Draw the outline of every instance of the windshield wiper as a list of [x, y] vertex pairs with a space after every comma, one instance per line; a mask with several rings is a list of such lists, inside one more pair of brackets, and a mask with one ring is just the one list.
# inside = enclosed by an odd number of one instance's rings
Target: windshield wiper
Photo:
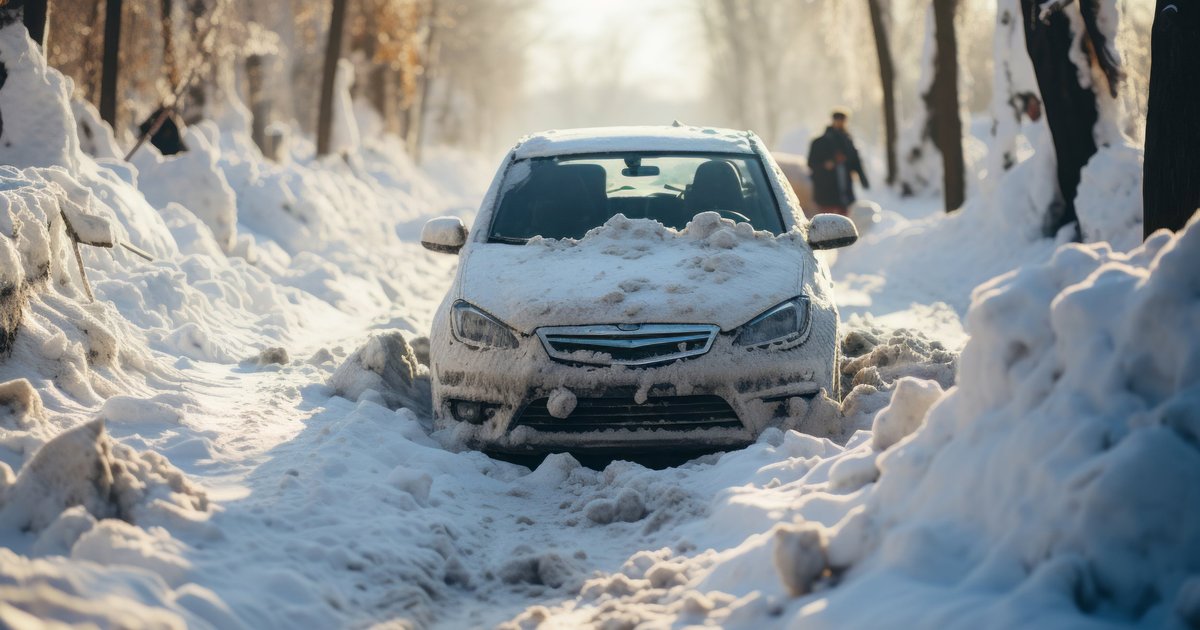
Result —
[[491, 235], [487, 241], [491, 243], [498, 243], [524, 245], [530, 240], [527, 238], [510, 237], [501, 235]]

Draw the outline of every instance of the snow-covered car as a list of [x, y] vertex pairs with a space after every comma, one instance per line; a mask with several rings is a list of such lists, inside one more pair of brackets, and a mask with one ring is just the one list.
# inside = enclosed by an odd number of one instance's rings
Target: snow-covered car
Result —
[[546, 132], [524, 138], [504, 159], [470, 231], [455, 217], [433, 218], [421, 232], [426, 248], [462, 256], [455, 280], [434, 319], [430, 350], [435, 426], [457, 431], [468, 445], [494, 453], [650, 449], [722, 450], [746, 446], [770, 426], [825, 433], [836, 416], [838, 316], [828, 271], [812, 250], [845, 246], [858, 239], [854, 225], [843, 216], [819, 215], [809, 221], [763, 143], [751, 132], [675, 126], [588, 129]]

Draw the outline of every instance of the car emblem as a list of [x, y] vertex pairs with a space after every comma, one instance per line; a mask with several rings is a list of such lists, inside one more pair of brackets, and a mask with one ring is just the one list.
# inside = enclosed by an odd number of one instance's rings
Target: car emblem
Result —
[[617, 328], [622, 331], [627, 332], [637, 331], [640, 330], [641, 326], [640, 324], [618, 324]]

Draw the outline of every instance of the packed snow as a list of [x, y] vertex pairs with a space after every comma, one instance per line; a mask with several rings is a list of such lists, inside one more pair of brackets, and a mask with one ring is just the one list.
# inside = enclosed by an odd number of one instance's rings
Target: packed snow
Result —
[[557, 325], [579, 325], [636, 320], [658, 323], [711, 322], [730, 332], [770, 307], [801, 294], [817, 275], [800, 231], [776, 236], [768, 232], [755, 232], [749, 223], [736, 224], [712, 211], [698, 215], [683, 231], [676, 231], [655, 221], [616, 216], [578, 241], [535, 238], [524, 246], [493, 244], [477, 247], [464, 258], [463, 294], [515, 329], [528, 334], [549, 319]]
[[[1047, 187], [1032, 157], [976, 183], [996, 191], [945, 217], [927, 201], [877, 198], [884, 210], [860, 243], [828, 256], [843, 318], [841, 427], [828, 438], [770, 429], [750, 447], [658, 471], [620, 460], [598, 471], [557, 453], [532, 469], [491, 459], [432, 429], [428, 408], [428, 332], [458, 259], [424, 251], [416, 240], [426, 217], [470, 215], [490, 175], [478, 159], [444, 150], [419, 169], [345, 92], [350, 76], [340, 77], [341, 153], [318, 160], [305, 136], [287, 127], [288, 152], [279, 163], [264, 159], [249, 139], [247, 110], [228, 92], [213, 105], [212, 118], [187, 130], [188, 153], [164, 158], [147, 145], [127, 164], [116, 138], [16, 26], [0, 29], [0, 59], [9, 71], [0, 106], [18, 141], [0, 148], [0, 621], [13, 628], [50, 622], [109, 627], [577, 626], [874, 627], [1144, 626], [1185, 628], [1200, 625], [1200, 405], [1198, 373], [1200, 226], [1138, 244], [1137, 151], [1115, 145], [1097, 155], [1084, 174], [1079, 213], [1088, 245], [1040, 238], [1033, 211]], [[629, 249], [650, 239], [673, 239], [705, 256], [772, 249], [774, 241], [704, 218], [703, 239], [620, 219], [577, 243], [534, 242], [519, 251], [555, 254], [604, 245]], [[576, 400], [566, 391], [555, 394], [551, 410], [568, 416]], [[646, 288], [616, 283], [627, 309]], [[120, 244], [149, 252], [146, 261]]]

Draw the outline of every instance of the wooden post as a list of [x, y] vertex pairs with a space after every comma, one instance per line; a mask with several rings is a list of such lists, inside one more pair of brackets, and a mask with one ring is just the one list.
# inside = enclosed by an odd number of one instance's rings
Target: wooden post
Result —
[[118, 97], [118, 74], [122, 9], [122, 0], [106, 0], [101, 89], [99, 107], [100, 116], [116, 131], [117, 127]]
[[318, 115], [317, 134], [317, 156], [323, 156], [331, 152], [334, 91], [338, 63], [340, 59], [347, 0], [332, 0], [331, 17], [326, 46]]

